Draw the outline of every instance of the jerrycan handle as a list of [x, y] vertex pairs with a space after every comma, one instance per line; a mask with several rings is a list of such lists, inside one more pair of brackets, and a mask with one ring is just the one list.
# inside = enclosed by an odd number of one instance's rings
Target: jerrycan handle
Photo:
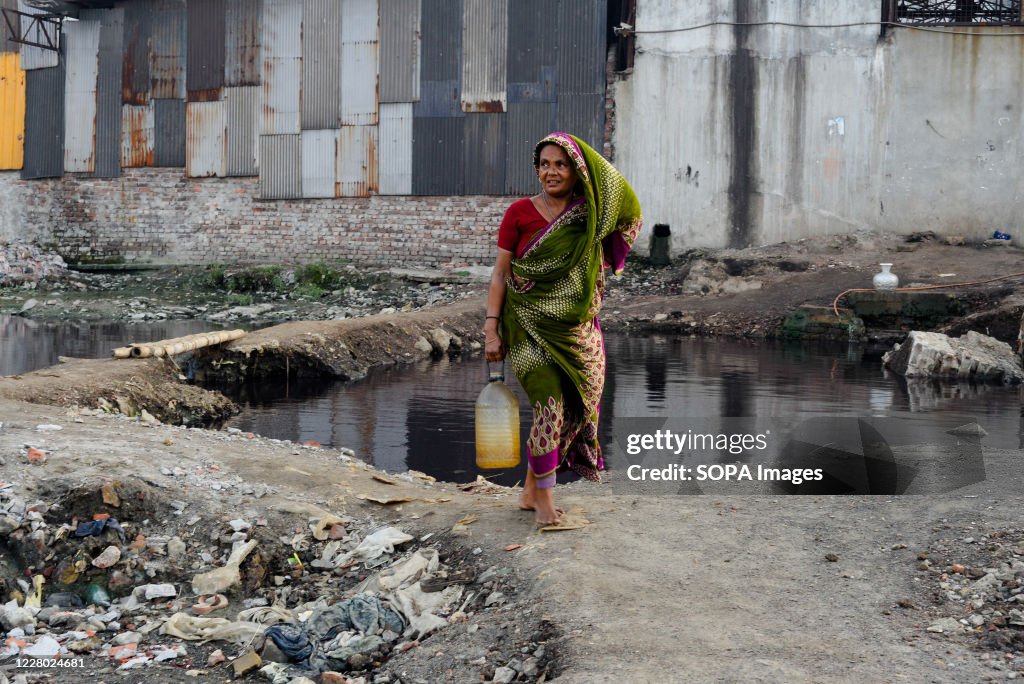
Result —
[[498, 362], [498, 370], [494, 372], [491, 368], [491, 362], [485, 360], [487, 379], [488, 383], [497, 381], [504, 382], [505, 377], [504, 374], [504, 359], [500, 362]]

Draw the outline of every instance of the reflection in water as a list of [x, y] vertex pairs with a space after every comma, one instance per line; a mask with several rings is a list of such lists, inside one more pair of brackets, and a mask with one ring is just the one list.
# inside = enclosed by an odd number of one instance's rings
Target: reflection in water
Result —
[[114, 348], [137, 342], [149, 342], [203, 332], [222, 328], [208, 322], [193, 320], [180, 320], [145, 323], [61, 321], [42, 321], [16, 316], [0, 315], [0, 376], [24, 373], [58, 363], [58, 356], [81, 358], [109, 358]]
[[[991, 386], [916, 384], [912, 387], [882, 371], [877, 359], [863, 360], [857, 348], [760, 342], [607, 335], [608, 375], [602, 408], [601, 441], [605, 446], [636, 417], [697, 418], [692, 424], [711, 431], [737, 424], [731, 417], [784, 418], [791, 423], [815, 417], [846, 416], [900, 417], [896, 436], [912, 441], [939, 428], [946, 430], [977, 420], [989, 433], [984, 445], [1015, 449], [1024, 434], [1017, 389]], [[325, 445], [346, 446], [385, 470], [398, 471], [409, 467], [446, 480], [469, 481], [481, 474], [508, 485], [522, 480], [525, 465], [514, 472], [478, 471], [474, 463], [473, 404], [485, 381], [483, 362], [478, 358], [442, 360], [373, 372], [363, 382], [317, 389], [317, 396], [305, 397], [306, 387], [290, 386], [288, 399], [250, 406], [232, 424], [246, 430], [297, 441], [312, 439]], [[522, 441], [525, 445], [530, 418], [521, 389], [511, 376], [507, 382], [520, 398]]]

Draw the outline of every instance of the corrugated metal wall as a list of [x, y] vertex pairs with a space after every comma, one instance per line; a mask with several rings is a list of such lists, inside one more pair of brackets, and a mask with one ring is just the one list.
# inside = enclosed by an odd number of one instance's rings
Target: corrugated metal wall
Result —
[[538, 183], [532, 164], [532, 153], [534, 144], [555, 128], [556, 105], [551, 103], [510, 103], [507, 116], [506, 177], [506, 193], [513, 195], [532, 194], [537, 191]]
[[378, 191], [377, 142], [378, 130], [376, 125], [371, 126], [344, 126], [339, 130], [337, 162], [336, 166], [337, 196], [346, 197], [365, 197]]
[[153, 13], [143, 5], [136, 3], [128, 3], [124, 8], [123, 40], [124, 54], [122, 68], [122, 103], [133, 105], [145, 105], [150, 99], [150, 47]]
[[[21, 47], [20, 44], [13, 41], [8, 38], [8, 31], [5, 23], [0, 23], [0, 53], [11, 52], [17, 53]], [[18, 0], [0, 0], [0, 9], [18, 10]], [[16, 32], [20, 32], [20, 17], [17, 15], [11, 15], [11, 19], [13, 23], [13, 27]]]
[[506, 111], [507, 97], [506, 81], [507, 67], [508, 6], [506, 0], [464, 0], [464, 13], [462, 21], [462, 84], [461, 108], [466, 112], [483, 112], [496, 113]]
[[155, 167], [186, 167], [186, 101], [179, 99], [155, 99], [153, 103], [154, 109], [154, 121], [155, 143], [154, 147]]
[[226, 33], [225, 64], [225, 86], [261, 85], [262, 58], [261, 51], [261, 26], [263, 11], [263, 0], [227, 0], [225, 29]]
[[157, 0], [151, 22], [151, 30], [149, 66], [151, 85], [151, 97], [155, 99], [186, 99], [186, 38], [187, 20], [185, 0]]
[[22, 168], [24, 161], [24, 148], [26, 97], [26, 72], [21, 69], [19, 55], [15, 52], [0, 52], [0, 121], [4, 122], [0, 130], [0, 170], [14, 170]]
[[99, 21], [78, 21], [67, 23], [64, 28], [64, 40], [67, 69], [64, 95], [65, 109], [70, 115], [65, 118], [64, 155], [64, 171], [92, 173], [95, 165], [95, 152], [97, 105], [96, 93], [99, 62], [99, 45], [101, 26]]
[[64, 96], [66, 77], [64, 65], [56, 67], [26, 71], [25, 156], [21, 176], [24, 180], [63, 176], [64, 158]]
[[293, 199], [302, 197], [302, 171], [300, 159], [301, 153], [301, 135], [261, 135], [259, 149], [260, 171], [259, 181], [261, 198], [270, 199]]
[[[118, 176], [121, 166], [184, 166], [188, 176], [259, 175], [262, 197], [364, 196], [368, 194], [526, 194], [537, 187], [529, 156], [535, 141], [554, 128], [568, 130], [599, 146], [603, 138], [606, 0], [118, 0], [115, 10], [92, 10], [65, 25], [68, 61], [62, 104], [76, 116], [62, 123], [65, 170], [107, 176]], [[26, 178], [53, 172], [49, 160], [42, 149], [26, 157]], [[37, 130], [38, 145], [55, 137]], [[35, 92], [43, 93], [44, 81], [37, 79]], [[42, 63], [54, 56], [28, 56]]]
[[464, 175], [463, 128], [465, 117], [451, 117], [447, 118], [413, 118], [413, 165], [412, 194], [417, 195], [463, 195], [464, 185]]
[[226, 9], [225, 0], [187, 0], [187, 47], [186, 70], [188, 101], [193, 102], [207, 102], [220, 100], [225, 77], [225, 29]]
[[262, 36], [263, 68], [263, 119], [261, 129], [261, 134], [298, 134], [301, 129], [300, 109], [301, 93], [301, 49], [302, 7], [301, 0], [264, 0]]
[[136, 105], [126, 104], [122, 106], [121, 145], [121, 166], [125, 168], [133, 168], [154, 166], [154, 114], [153, 103], [145, 105]]
[[499, 114], [488, 114], [476, 113], [467, 115], [464, 120], [464, 162], [465, 184], [463, 192], [470, 195], [501, 195], [505, 193], [506, 116]]
[[84, 11], [80, 13], [80, 19], [99, 21], [100, 27], [97, 90], [97, 101], [94, 177], [117, 177], [121, 175], [122, 76], [124, 60], [123, 43], [124, 9], [118, 9]]
[[341, 5], [335, 0], [304, 0], [302, 26], [302, 98], [301, 125], [303, 130], [330, 129], [339, 127], [341, 92], [341, 52], [337, 49], [341, 33]]
[[379, 170], [380, 176], [379, 193], [389, 195], [406, 195], [412, 193], [413, 125], [413, 103], [381, 103], [380, 108], [379, 137]]
[[210, 101], [208, 102], [188, 102], [186, 110], [186, 176], [193, 177], [225, 176], [227, 164], [227, 110], [225, 101]]
[[339, 132], [336, 128], [332, 130], [304, 130], [301, 135], [301, 184], [302, 196], [308, 198], [327, 198], [335, 196], [336, 168], [338, 156]]
[[381, 103], [401, 103], [414, 102], [419, 99], [420, 66], [420, 0], [380, 0], [380, 59], [379, 98]]
[[341, 43], [340, 120], [342, 125], [371, 125], [377, 123], [378, 92], [378, 0], [342, 0], [341, 13], [342, 28]]
[[258, 136], [261, 117], [261, 105], [262, 89], [258, 86], [246, 86], [225, 88], [225, 96], [227, 108], [227, 164], [226, 171], [228, 176], [258, 176]]
[[[21, 65], [24, 70], [57, 67], [59, 60], [59, 53], [51, 50], [21, 44]], [[26, 39], [32, 42], [46, 44], [46, 40], [37, 26], [27, 32]], [[46, 13], [46, 11], [30, 6], [22, 0], [18, 0], [18, 11], [33, 15]], [[49, 28], [52, 35], [54, 28]], [[6, 32], [6, 24], [3, 28]]]

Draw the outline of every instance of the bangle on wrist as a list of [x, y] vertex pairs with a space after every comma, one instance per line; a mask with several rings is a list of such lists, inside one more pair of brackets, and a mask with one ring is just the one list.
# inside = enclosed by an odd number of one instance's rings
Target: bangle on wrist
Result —
[[489, 319], [501, 320], [500, 316], [487, 315], [484, 320]]

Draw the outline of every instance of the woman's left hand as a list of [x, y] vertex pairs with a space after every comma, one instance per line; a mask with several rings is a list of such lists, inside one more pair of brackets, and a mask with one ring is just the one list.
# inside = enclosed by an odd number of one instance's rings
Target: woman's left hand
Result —
[[485, 357], [488, 362], [498, 362], [503, 360], [505, 356], [505, 351], [503, 343], [499, 335], [493, 334], [487, 336], [485, 340]]

